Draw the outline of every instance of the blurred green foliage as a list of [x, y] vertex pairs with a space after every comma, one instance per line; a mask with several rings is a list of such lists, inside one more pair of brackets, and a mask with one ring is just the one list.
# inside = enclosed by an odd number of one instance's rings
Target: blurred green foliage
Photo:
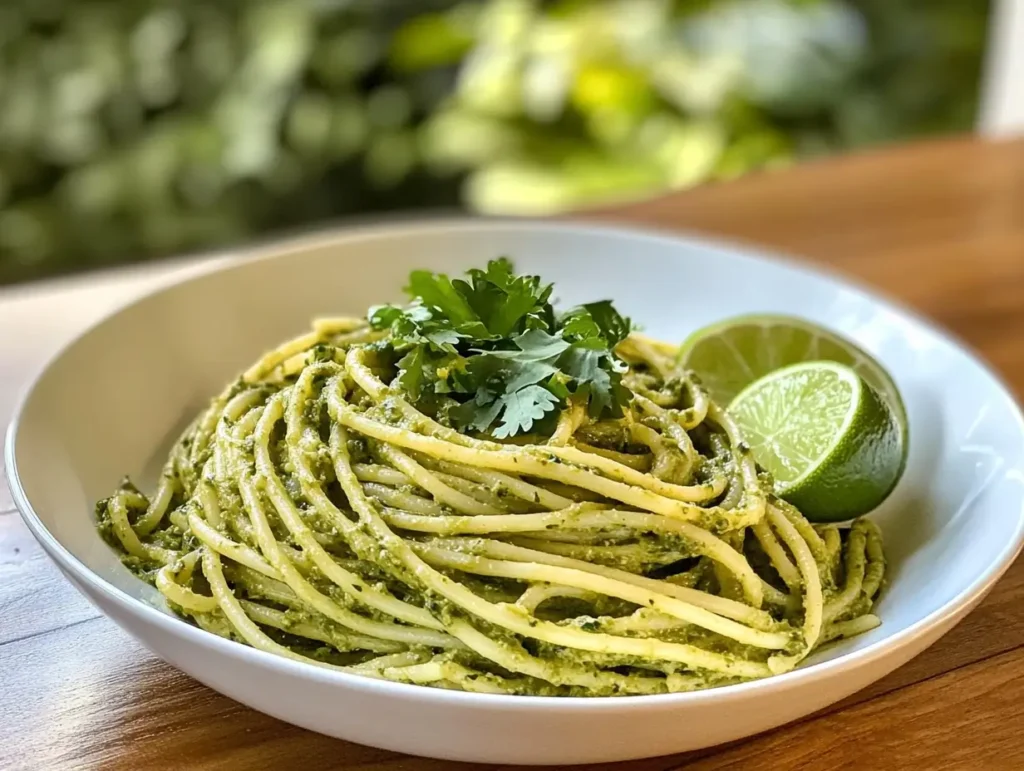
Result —
[[0, 6], [0, 283], [188, 250], [212, 248], [353, 213], [462, 205], [481, 212], [540, 214], [656, 193], [851, 147], [970, 128], [975, 110], [989, 4], [972, 0], [470, 0], [459, 2], [339, 0], [10, 0]]

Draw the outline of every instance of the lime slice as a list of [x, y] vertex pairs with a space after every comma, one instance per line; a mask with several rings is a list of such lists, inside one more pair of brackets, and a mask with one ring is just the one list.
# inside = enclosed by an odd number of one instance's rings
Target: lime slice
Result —
[[806, 361], [832, 361], [849, 366], [884, 397], [894, 414], [901, 433], [901, 441], [905, 454], [909, 447], [908, 424], [904, 404], [892, 379], [881, 365], [851, 341], [805, 320], [785, 315], [758, 314], [737, 317], [710, 325], [692, 334], [681, 346], [679, 357], [684, 366], [696, 372], [714, 400], [722, 406], [727, 406], [739, 392], [759, 378], [782, 367]]
[[758, 378], [782, 367], [806, 361], [834, 361], [851, 367], [885, 397], [903, 424], [905, 413], [900, 395], [888, 374], [870, 355], [845, 338], [799, 318], [779, 315], [749, 315], [734, 318], [707, 326], [691, 335], [681, 346], [680, 355], [684, 366], [698, 373], [714, 400], [725, 407], [744, 388]]
[[758, 379], [737, 395], [727, 410], [738, 425], [758, 464], [774, 477], [776, 493], [799, 508], [809, 520], [817, 522], [844, 521], [867, 513], [881, 504], [895, 486], [903, 470], [902, 432], [895, 414], [881, 395], [850, 367], [833, 362], [819, 361], [790, 365]]

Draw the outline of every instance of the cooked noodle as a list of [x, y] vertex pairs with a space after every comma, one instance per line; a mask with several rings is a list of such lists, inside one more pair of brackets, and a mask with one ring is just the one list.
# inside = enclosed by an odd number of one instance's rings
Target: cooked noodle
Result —
[[550, 435], [501, 442], [456, 431], [415, 408], [389, 381], [393, 375], [369, 346], [383, 335], [356, 318], [317, 321], [313, 331], [270, 352], [213, 401], [177, 441], [151, 499], [127, 483], [97, 507], [103, 532], [139, 574], [152, 580], [174, 610], [207, 630], [283, 656], [370, 677], [486, 693], [600, 696], [686, 691], [787, 672], [823, 643], [869, 630], [880, 623], [871, 610], [885, 571], [879, 531], [864, 518], [843, 532], [834, 525], [812, 525], [793, 507], [770, 494], [736, 427], [691, 374], [675, 366], [672, 347], [634, 334], [618, 345], [617, 354], [631, 365], [622, 382], [633, 395], [622, 418], [595, 420], [570, 401]]

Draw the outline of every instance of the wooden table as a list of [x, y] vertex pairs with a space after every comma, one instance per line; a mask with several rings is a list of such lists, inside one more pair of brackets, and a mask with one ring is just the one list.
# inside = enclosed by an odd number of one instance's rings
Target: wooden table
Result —
[[[990, 360], [1019, 394], [1024, 394], [1024, 143], [989, 145], [973, 140], [952, 140], [813, 164], [593, 215], [604, 219], [720, 233], [802, 255], [874, 284], [954, 331]], [[221, 769], [442, 769], [456, 764], [410, 758], [325, 738], [268, 718], [215, 693], [162, 663], [97, 613], [61, 576], [29, 535], [0, 482], [0, 769]], [[1024, 768], [1024, 560], [1015, 564], [979, 609], [932, 649], [878, 684], [815, 717], [743, 742], [685, 756], [624, 764], [616, 768], [643, 771], [659, 769]], [[25, 378], [59, 341], [121, 300], [165, 279], [181, 265], [49, 284], [0, 294], [0, 424], [6, 423]]]

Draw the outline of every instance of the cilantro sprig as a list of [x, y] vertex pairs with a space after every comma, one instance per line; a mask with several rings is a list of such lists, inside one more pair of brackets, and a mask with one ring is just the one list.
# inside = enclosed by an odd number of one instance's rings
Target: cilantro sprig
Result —
[[517, 276], [509, 259], [490, 260], [485, 270], [471, 268], [463, 279], [419, 270], [411, 273], [406, 291], [413, 301], [405, 307], [387, 305], [370, 308], [367, 318], [374, 329], [390, 331], [378, 350], [390, 357], [397, 371], [396, 384], [412, 402], [461, 429], [487, 432], [500, 439], [532, 430], [536, 424], [551, 418], [571, 400], [585, 405], [593, 418], [620, 416], [630, 394], [620, 381], [626, 366], [614, 353], [614, 347], [630, 333], [630, 320], [620, 315], [608, 300], [578, 306], [561, 315], [555, 312], [551, 300], [553, 285], [543, 283], [538, 276]]

